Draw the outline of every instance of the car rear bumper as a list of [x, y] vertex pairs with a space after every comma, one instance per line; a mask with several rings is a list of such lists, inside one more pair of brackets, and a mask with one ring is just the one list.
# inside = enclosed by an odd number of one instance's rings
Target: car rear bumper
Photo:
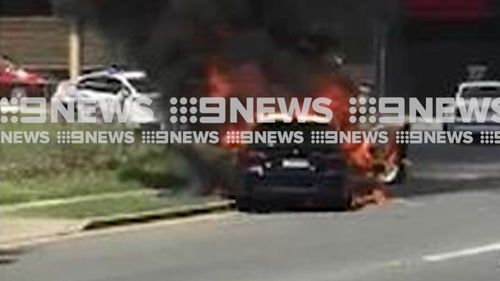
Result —
[[298, 173], [294, 175], [284, 175], [260, 176], [250, 173], [244, 174], [244, 182], [240, 189], [237, 193], [237, 197], [250, 197], [254, 199], [277, 200], [310, 199], [322, 199], [329, 200], [333, 197], [341, 199], [346, 195], [344, 176], [340, 173], [308, 175]]

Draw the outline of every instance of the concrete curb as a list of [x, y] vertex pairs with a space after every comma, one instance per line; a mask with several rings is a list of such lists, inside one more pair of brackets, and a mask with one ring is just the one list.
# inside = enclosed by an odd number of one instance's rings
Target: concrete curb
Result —
[[[57, 229], [53, 231], [47, 231], [44, 233], [28, 234], [21, 236], [0, 239], [0, 250], [7, 250], [18, 249], [28, 247], [46, 242], [54, 241], [63, 237], [66, 237], [80, 233], [85, 225], [85, 221], [75, 221], [75, 223], [69, 224], [67, 226]], [[43, 228], [42, 224], [39, 228]]]
[[4, 239], [0, 241], [0, 250], [6, 250], [19, 249], [36, 245], [53, 242], [62, 239], [84, 233], [88, 231], [135, 224], [151, 222], [158, 220], [172, 220], [205, 214], [229, 211], [233, 208], [235, 202], [228, 200], [221, 200], [200, 204], [196, 204], [167, 208], [151, 211], [136, 213], [109, 216], [77, 221], [71, 228], [67, 228], [44, 234], [21, 237], [10, 239]]
[[83, 231], [100, 229], [109, 227], [127, 225], [127, 224], [144, 223], [156, 220], [180, 218], [203, 214], [227, 211], [231, 209], [234, 205], [234, 202], [230, 200], [223, 200], [221, 201], [211, 202], [203, 204], [197, 204], [174, 207], [157, 210], [131, 214], [116, 215], [91, 219], [86, 222], [82, 229]]
[[0, 206], [0, 213], [12, 212], [24, 209], [41, 207], [54, 206], [89, 201], [105, 199], [114, 199], [129, 196], [152, 195], [161, 193], [156, 190], [140, 191], [134, 190], [136, 191], [115, 192], [90, 195], [86, 195], [67, 198], [51, 199], [19, 203], [11, 204], [7, 204], [4, 206]]

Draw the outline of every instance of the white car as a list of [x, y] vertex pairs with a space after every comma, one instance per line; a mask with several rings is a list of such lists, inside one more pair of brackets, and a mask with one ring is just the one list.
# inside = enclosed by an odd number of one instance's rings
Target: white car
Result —
[[448, 130], [453, 131], [470, 131], [475, 134], [478, 134], [482, 131], [500, 131], [500, 125], [490, 120], [494, 113], [491, 109], [491, 107], [484, 109], [480, 108], [480, 110], [485, 110], [486, 114], [484, 120], [478, 120], [473, 114], [469, 120], [463, 119], [460, 113], [461, 109], [469, 106], [472, 98], [475, 98], [479, 105], [482, 104], [482, 100], [485, 98], [492, 98], [490, 99], [500, 98], [500, 81], [474, 81], [468, 82], [461, 83], [455, 96], [456, 100], [454, 118], [455, 116], [455, 122], [447, 125]]
[[[152, 108], [154, 112], [154, 116], [152, 116], [139, 107], [133, 105], [130, 109], [127, 124], [131, 127], [154, 126], [161, 126], [163, 119], [159, 110], [157, 110], [157, 105], [159, 104], [160, 94], [152, 85], [149, 81], [145, 72], [141, 71], [115, 71], [100, 71], [80, 76], [76, 81], [62, 81], [58, 86], [56, 91], [53, 96], [52, 100], [58, 100], [66, 105], [81, 100], [103, 101], [107, 104], [118, 102], [126, 106], [130, 106], [134, 100], [140, 97], [146, 97], [153, 100]], [[101, 114], [104, 115], [107, 108], [100, 107]]]

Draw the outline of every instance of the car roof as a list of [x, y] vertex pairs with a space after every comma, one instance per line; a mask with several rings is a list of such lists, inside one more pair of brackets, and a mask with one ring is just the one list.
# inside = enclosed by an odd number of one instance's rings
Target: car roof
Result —
[[89, 78], [101, 76], [106, 76], [115, 77], [119, 79], [126, 79], [124, 80], [133, 79], [137, 79], [144, 78], [148, 75], [143, 71], [121, 71], [105, 70], [103, 71], [98, 71], [83, 75], [78, 78], [79, 80]]
[[114, 76], [119, 77], [125, 79], [137, 79], [144, 78], [146, 77], [146, 73], [143, 71], [122, 71], [124, 72], [119, 72], [113, 75]]
[[461, 89], [465, 88], [482, 87], [500, 87], [500, 81], [495, 80], [491, 80], [489, 81], [479, 81], [465, 82], [460, 84], [459, 87]]

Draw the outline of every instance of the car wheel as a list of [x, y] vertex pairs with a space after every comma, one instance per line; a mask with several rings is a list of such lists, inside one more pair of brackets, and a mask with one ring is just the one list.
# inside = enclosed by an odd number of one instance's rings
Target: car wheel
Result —
[[243, 212], [251, 212], [253, 209], [253, 207], [251, 199], [247, 197], [237, 197], [235, 202], [237, 210]]
[[356, 197], [353, 193], [354, 192], [348, 192], [345, 196], [343, 200], [342, 210], [345, 211], [350, 211], [359, 208], [359, 206], [357, 202]]
[[348, 211], [352, 210], [356, 208], [356, 198], [354, 195], [353, 191], [349, 190], [344, 190], [341, 195], [337, 192], [333, 193], [329, 195], [329, 199], [327, 201], [327, 207], [330, 209], [337, 211]]
[[18, 100], [22, 98], [27, 97], [27, 92], [26, 88], [22, 87], [14, 87], [11, 91], [10, 96], [11, 100], [13, 98], [19, 99]]
[[393, 165], [387, 169], [387, 171], [379, 176], [379, 180], [384, 183], [387, 184], [396, 184], [401, 183], [404, 181], [406, 173], [405, 172], [405, 167], [404, 163], [400, 163], [396, 165]]
[[266, 214], [270, 213], [274, 211], [276, 207], [276, 202], [273, 202], [265, 199], [261, 199], [255, 200], [254, 198], [251, 202], [251, 206], [250, 211], [259, 214]]

